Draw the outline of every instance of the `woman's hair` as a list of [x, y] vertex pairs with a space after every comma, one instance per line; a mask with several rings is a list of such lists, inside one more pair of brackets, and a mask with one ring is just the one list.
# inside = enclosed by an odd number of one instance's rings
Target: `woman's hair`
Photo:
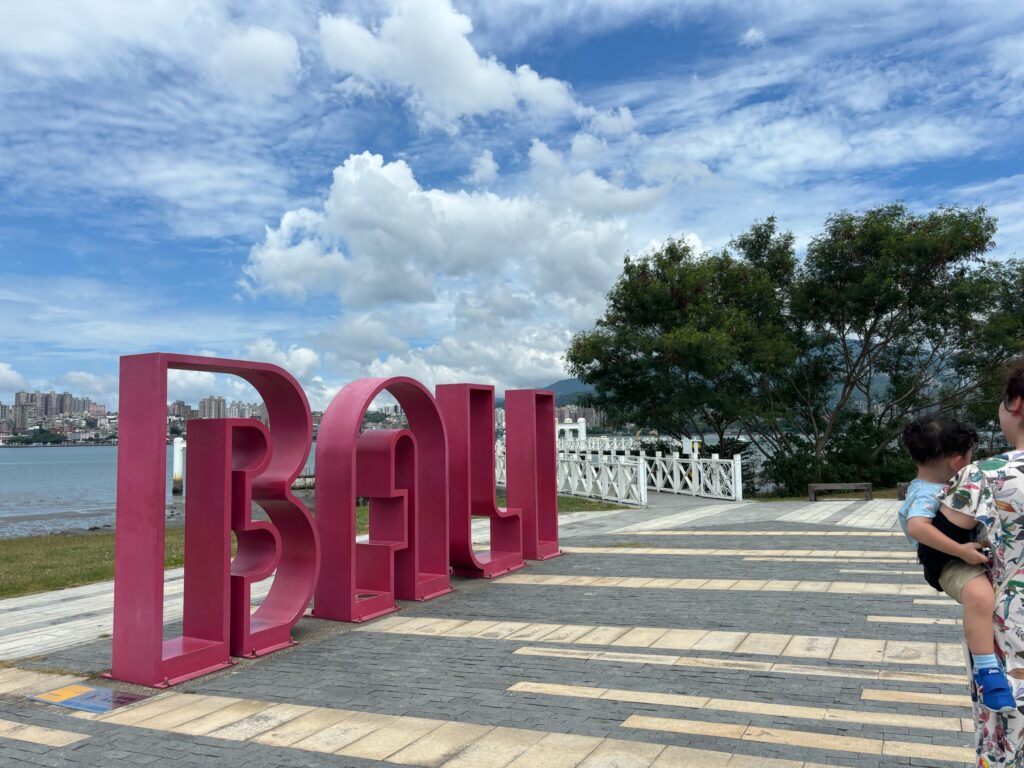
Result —
[[1024, 357], [1019, 357], [1011, 362], [1008, 369], [1008, 375], [1004, 386], [1003, 401], [1007, 408], [1013, 400], [1024, 397]]
[[[903, 427], [902, 440], [913, 461], [917, 464], [925, 464], [937, 459], [965, 453], [978, 443], [978, 435], [974, 429], [951, 417], [939, 414], [926, 414], [910, 421]], [[1024, 374], [1022, 374], [1022, 385], [1024, 385]]]

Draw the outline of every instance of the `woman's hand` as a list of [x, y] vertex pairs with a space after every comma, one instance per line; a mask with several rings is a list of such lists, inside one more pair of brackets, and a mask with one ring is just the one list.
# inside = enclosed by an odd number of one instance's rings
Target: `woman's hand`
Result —
[[989, 559], [982, 551], [984, 544], [977, 542], [968, 542], [958, 546], [958, 557], [966, 563], [983, 565], [989, 563]]

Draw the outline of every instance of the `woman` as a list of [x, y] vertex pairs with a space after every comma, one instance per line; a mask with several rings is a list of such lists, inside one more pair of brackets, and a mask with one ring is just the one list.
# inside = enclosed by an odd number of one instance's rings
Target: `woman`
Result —
[[[940, 502], [954, 510], [974, 516], [980, 525], [979, 538], [987, 538], [992, 548], [990, 571], [996, 594], [994, 621], [996, 654], [1007, 669], [1018, 705], [1024, 705], [1024, 358], [1011, 366], [999, 411], [999, 420], [1003, 432], [1013, 449], [1003, 454], [969, 465], [959, 472], [940, 497]], [[1024, 706], [1008, 715], [992, 712], [978, 705], [976, 691], [973, 691], [978, 766], [984, 768], [1024, 768]]]

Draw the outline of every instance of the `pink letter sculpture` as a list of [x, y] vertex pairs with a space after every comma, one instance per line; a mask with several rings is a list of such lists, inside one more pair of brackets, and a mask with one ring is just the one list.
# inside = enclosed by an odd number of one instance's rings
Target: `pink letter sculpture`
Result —
[[[396, 610], [395, 599], [426, 600], [451, 591], [448, 574], [448, 533], [447, 442], [444, 423], [431, 393], [414, 379], [400, 377], [357, 380], [342, 389], [331, 402], [321, 421], [316, 450], [316, 509], [324, 555], [314, 599], [315, 617], [359, 622]], [[360, 437], [361, 422], [375, 397], [386, 389], [401, 404], [409, 423], [409, 431], [389, 431], [381, 437], [369, 432]], [[363, 488], [371, 498], [371, 528], [369, 544], [355, 543], [355, 497]]]
[[[275, 365], [205, 357], [155, 353], [121, 358], [114, 619], [112, 678], [150, 686], [167, 686], [229, 665], [229, 655], [260, 655], [290, 644], [290, 631], [307, 606], [316, 581], [320, 552], [316, 526], [308, 510], [293, 496], [290, 486], [304, 465], [310, 449], [312, 423], [306, 396], [292, 376]], [[187, 467], [184, 604], [182, 636], [163, 641], [167, 370], [172, 368], [233, 374], [248, 380], [262, 396], [272, 425], [269, 431], [253, 420], [211, 420], [190, 423]], [[250, 617], [249, 585], [277, 572], [266, 599]], [[271, 523], [250, 521], [251, 500], [266, 510]], [[236, 529], [239, 551], [231, 564], [229, 527]]]
[[[450, 560], [454, 573], [464, 576], [491, 578], [524, 567], [522, 522], [518, 508], [497, 508], [495, 497], [495, 472], [494, 387], [467, 384], [439, 385], [436, 390], [438, 404], [443, 413], [449, 440], [449, 465], [448, 470], [450, 494], [449, 541]], [[472, 540], [472, 520], [474, 516], [490, 518], [490, 550], [484, 553], [474, 552]]]
[[557, 487], [555, 443], [555, 409], [553, 392], [545, 390], [507, 390], [506, 395], [506, 477], [508, 506], [522, 510], [524, 557], [533, 560], [545, 560], [561, 554], [558, 542]]

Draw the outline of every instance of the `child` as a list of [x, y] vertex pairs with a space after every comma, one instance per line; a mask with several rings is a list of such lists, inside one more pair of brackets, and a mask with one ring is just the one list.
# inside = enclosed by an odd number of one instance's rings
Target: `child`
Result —
[[984, 545], [973, 540], [976, 519], [946, 507], [941, 510], [938, 497], [946, 483], [971, 461], [977, 435], [974, 430], [947, 416], [926, 415], [909, 422], [902, 431], [903, 443], [917, 466], [917, 478], [910, 484], [905, 501], [898, 514], [904, 533], [918, 544], [918, 558], [923, 567], [925, 580], [936, 589], [944, 592], [963, 606], [963, 623], [966, 640], [973, 659], [975, 681], [980, 692], [983, 705], [992, 711], [1005, 712], [1015, 711], [1017, 706], [1005, 674], [996, 659], [992, 624], [995, 607], [995, 595], [985, 567], [989, 557], [981, 551]]

